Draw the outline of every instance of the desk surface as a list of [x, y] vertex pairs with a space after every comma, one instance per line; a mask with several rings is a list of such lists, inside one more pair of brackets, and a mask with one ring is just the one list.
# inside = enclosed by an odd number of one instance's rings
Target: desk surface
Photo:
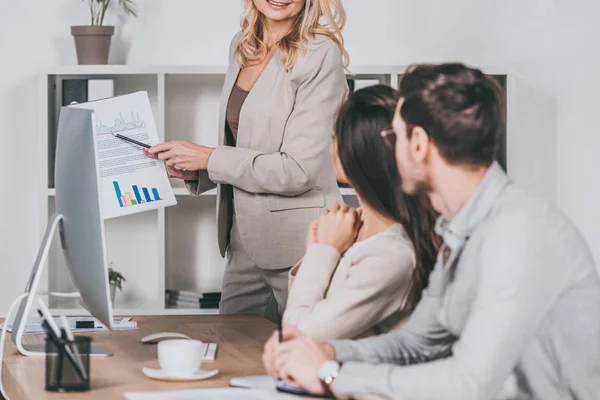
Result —
[[[105, 345], [113, 352], [113, 356], [105, 358], [91, 358], [91, 392], [60, 394], [45, 391], [45, 362], [43, 357], [31, 358], [21, 356], [8, 336], [5, 350], [3, 373], [3, 381], [11, 400], [24, 399], [124, 399], [124, 392], [137, 391], [153, 391], [219, 387], [227, 386], [230, 379], [236, 376], [257, 375], [265, 373], [261, 360], [264, 343], [276, 328], [274, 324], [263, 318], [250, 316], [152, 316], [134, 318], [138, 323], [138, 330], [99, 332], [89, 333], [93, 338], [93, 344]], [[141, 344], [140, 339], [148, 334], [165, 331], [179, 332], [201, 341], [219, 343], [216, 362], [203, 362], [202, 369], [219, 369], [219, 374], [213, 378], [203, 381], [188, 383], [163, 382], [149, 379], [142, 372], [143, 367], [158, 368], [156, 345]], [[44, 335], [24, 335], [25, 343], [42, 343]]]

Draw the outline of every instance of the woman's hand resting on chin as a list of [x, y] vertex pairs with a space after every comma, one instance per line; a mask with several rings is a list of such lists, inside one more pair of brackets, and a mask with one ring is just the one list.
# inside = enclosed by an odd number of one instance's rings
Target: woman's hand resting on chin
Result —
[[334, 247], [341, 255], [354, 243], [362, 225], [361, 212], [344, 204], [341, 206], [337, 204], [330, 210], [325, 208], [319, 219], [314, 222], [311, 225], [307, 239], [307, 245], [313, 243], [325, 244]]

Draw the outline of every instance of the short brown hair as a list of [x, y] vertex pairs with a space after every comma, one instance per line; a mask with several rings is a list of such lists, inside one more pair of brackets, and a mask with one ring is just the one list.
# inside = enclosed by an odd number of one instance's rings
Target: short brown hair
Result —
[[401, 80], [399, 89], [403, 102], [399, 115], [406, 122], [409, 139], [415, 126], [420, 126], [426, 131], [446, 161], [451, 164], [482, 166], [488, 166], [496, 159], [499, 145], [499, 136], [504, 123], [505, 115], [503, 90], [496, 80], [477, 69], [471, 68], [459, 63], [447, 63], [434, 65], [414, 65], [408, 68]]

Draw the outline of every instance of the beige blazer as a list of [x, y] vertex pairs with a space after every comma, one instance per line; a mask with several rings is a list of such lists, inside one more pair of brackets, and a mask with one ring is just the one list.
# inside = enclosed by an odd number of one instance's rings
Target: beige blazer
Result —
[[408, 303], [408, 296], [412, 288], [413, 274], [416, 264], [415, 250], [402, 225], [394, 224], [387, 230], [355, 244], [341, 256], [333, 247], [322, 245], [310, 245], [300, 265], [290, 271], [290, 287], [287, 304], [283, 319], [284, 325], [293, 325], [306, 334], [320, 340], [345, 339], [354, 339], [376, 335], [398, 328], [404, 323], [413, 309]]
[[207, 171], [201, 171], [199, 182], [186, 182], [190, 193], [197, 195], [217, 185], [218, 244], [223, 257], [228, 246], [232, 217], [234, 208], [242, 245], [255, 264], [263, 268], [274, 269], [292, 267], [305, 253], [305, 239], [309, 224], [320, 215], [322, 209], [343, 201], [337, 185], [329, 152], [335, 115], [348, 93], [348, 89], [341, 52], [334, 42], [321, 35], [308, 45], [306, 53], [300, 54], [292, 72], [286, 72], [281, 60], [281, 54], [278, 49], [246, 98], [240, 113], [236, 147], [227, 146], [225, 131], [225, 113], [229, 97], [240, 70], [234, 52], [240, 36], [239, 32], [231, 42], [229, 65], [222, 92], [219, 119], [219, 144], [210, 157]]

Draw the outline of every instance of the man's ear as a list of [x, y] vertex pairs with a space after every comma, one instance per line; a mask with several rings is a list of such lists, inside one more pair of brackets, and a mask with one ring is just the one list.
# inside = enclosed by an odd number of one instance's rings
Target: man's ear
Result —
[[421, 163], [425, 161], [428, 157], [431, 150], [431, 141], [430, 137], [426, 131], [420, 126], [417, 126], [412, 129], [412, 133], [410, 141], [410, 147], [413, 154], [413, 160]]

